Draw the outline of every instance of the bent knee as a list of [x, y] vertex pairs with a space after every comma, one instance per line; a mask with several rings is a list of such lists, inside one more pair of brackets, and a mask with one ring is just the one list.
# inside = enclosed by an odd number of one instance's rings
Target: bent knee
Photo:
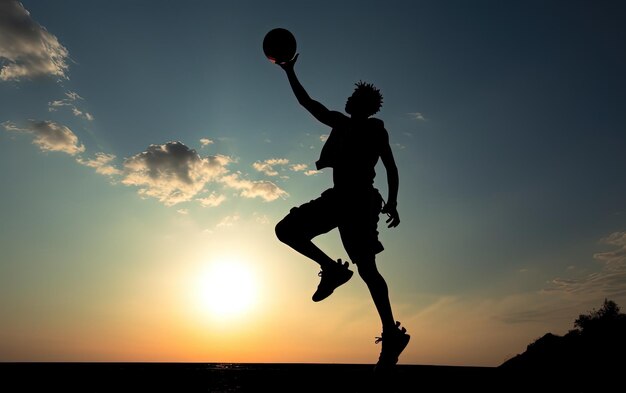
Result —
[[288, 243], [291, 240], [292, 236], [290, 236], [290, 230], [289, 225], [284, 218], [283, 220], [282, 220], [276, 224], [275, 229], [275, 233], [277, 237], [280, 241], [284, 243]]
[[298, 235], [299, 231], [297, 229], [293, 224], [292, 220], [289, 219], [289, 215], [278, 222], [274, 228], [274, 233], [276, 233], [276, 237], [282, 242], [287, 244], [291, 244], [298, 239]]
[[285, 244], [293, 246], [294, 244], [299, 243], [303, 241], [310, 241], [314, 236], [310, 235], [309, 231], [299, 225], [298, 226], [298, 222], [291, 219], [288, 216], [276, 224], [275, 229], [275, 233], [278, 239]]

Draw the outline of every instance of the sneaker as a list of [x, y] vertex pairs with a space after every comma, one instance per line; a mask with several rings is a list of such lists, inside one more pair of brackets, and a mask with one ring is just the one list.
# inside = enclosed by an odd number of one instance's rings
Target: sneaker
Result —
[[335, 289], [348, 281], [352, 277], [353, 273], [352, 271], [348, 269], [349, 264], [348, 262], [342, 263], [341, 258], [336, 263], [332, 264], [327, 267], [322, 269], [318, 274], [321, 278], [321, 281], [311, 299], [316, 302], [323, 300], [332, 294]]
[[377, 337], [375, 343], [382, 342], [382, 350], [377, 364], [374, 370], [379, 370], [389, 368], [394, 366], [397, 364], [399, 356], [408, 344], [410, 339], [410, 335], [406, 334], [406, 330], [404, 327], [400, 328], [400, 322], [396, 322], [396, 328], [388, 332], [382, 332], [381, 337]]

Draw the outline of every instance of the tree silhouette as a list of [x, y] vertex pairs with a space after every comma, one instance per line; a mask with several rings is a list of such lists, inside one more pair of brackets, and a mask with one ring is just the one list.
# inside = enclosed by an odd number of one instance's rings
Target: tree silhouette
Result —
[[614, 326], [622, 324], [626, 321], [626, 314], [620, 313], [620, 307], [613, 301], [605, 299], [602, 307], [598, 310], [593, 310], [588, 314], [582, 314], [575, 320], [574, 325], [582, 334], [605, 330]]
[[[619, 306], [613, 301], [605, 299], [601, 308], [579, 316], [574, 322], [574, 328], [563, 336], [548, 333], [527, 346], [526, 351], [504, 362], [500, 367], [506, 373], [507, 378], [524, 378], [526, 382], [520, 391], [533, 388], [540, 382], [545, 386], [555, 387], [558, 391], [598, 392], [614, 385], [613, 379], [608, 376], [621, 374], [626, 365], [625, 357], [626, 351], [626, 314], [620, 312]], [[618, 383], [624, 388], [623, 383]]]

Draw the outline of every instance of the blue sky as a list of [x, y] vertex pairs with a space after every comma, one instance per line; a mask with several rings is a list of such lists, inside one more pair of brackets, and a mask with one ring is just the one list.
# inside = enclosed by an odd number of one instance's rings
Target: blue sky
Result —
[[[299, 107], [280, 68], [267, 61], [260, 47], [265, 33], [275, 27], [289, 28], [297, 38], [300, 57], [295, 69], [309, 94], [332, 109], [340, 110], [359, 79], [376, 84], [385, 96], [379, 117], [385, 121], [400, 173], [400, 228], [379, 230], [386, 249], [378, 264], [389, 283], [396, 314], [418, 342], [435, 343], [429, 348], [407, 348], [406, 363], [497, 364], [546, 331], [564, 333], [578, 314], [599, 306], [606, 296], [622, 304], [626, 298], [625, 124], [626, 6], [618, 2], [564, 1], [497, 2], [497, 1], [298, 2], [107, 1], [17, 2], [3, 0], [0, 21], [0, 180], [5, 186], [0, 194], [0, 317], [11, 322], [0, 330], [0, 351], [8, 359], [167, 359], [227, 361], [334, 361], [367, 362], [377, 348], [360, 340], [378, 333], [378, 323], [364, 285], [353, 284], [320, 308], [303, 308], [316, 284], [315, 266], [276, 241], [272, 227], [291, 207], [312, 199], [331, 184], [331, 173], [312, 171], [328, 129]], [[102, 334], [95, 323], [115, 311], [122, 321], [131, 298], [153, 312], [137, 317], [139, 323], [188, 318], [179, 316], [186, 279], [217, 255], [236, 254], [257, 270], [264, 315], [293, 306], [289, 318], [279, 313], [271, 319], [287, 331], [327, 317], [330, 336], [348, 320], [358, 320], [347, 351], [339, 352], [292, 351], [272, 356], [262, 347], [252, 354], [224, 347], [222, 352], [190, 352], [176, 339], [162, 349], [110, 352], [86, 343]], [[134, 340], [135, 332], [115, 323], [108, 341], [116, 345]], [[344, 257], [336, 232], [317, 240], [337, 258]], [[379, 166], [376, 183], [386, 197], [385, 171]], [[164, 299], [163, 313], [149, 301], [157, 293]], [[71, 343], [30, 348], [34, 336], [48, 343]], [[307, 329], [292, 345], [306, 348]], [[80, 341], [69, 336], [62, 327], [71, 325]], [[160, 287], [170, 276], [177, 285]]]

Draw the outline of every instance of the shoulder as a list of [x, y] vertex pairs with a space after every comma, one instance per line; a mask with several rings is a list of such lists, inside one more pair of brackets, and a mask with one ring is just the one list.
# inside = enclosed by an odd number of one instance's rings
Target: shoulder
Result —
[[370, 125], [370, 129], [374, 130], [375, 135], [379, 137], [380, 138], [387, 139], [388, 137], [388, 133], [386, 129], [385, 130], [384, 122], [380, 119], [376, 118], [371, 118], [367, 119]]
[[368, 120], [373, 127], [380, 128], [384, 129], [384, 121], [378, 118], [370, 117]]
[[349, 122], [350, 118], [344, 114], [340, 112], [336, 111], [329, 111], [328, 115], [329, 125], [334, 128], [341, 128], [347, 124]]

